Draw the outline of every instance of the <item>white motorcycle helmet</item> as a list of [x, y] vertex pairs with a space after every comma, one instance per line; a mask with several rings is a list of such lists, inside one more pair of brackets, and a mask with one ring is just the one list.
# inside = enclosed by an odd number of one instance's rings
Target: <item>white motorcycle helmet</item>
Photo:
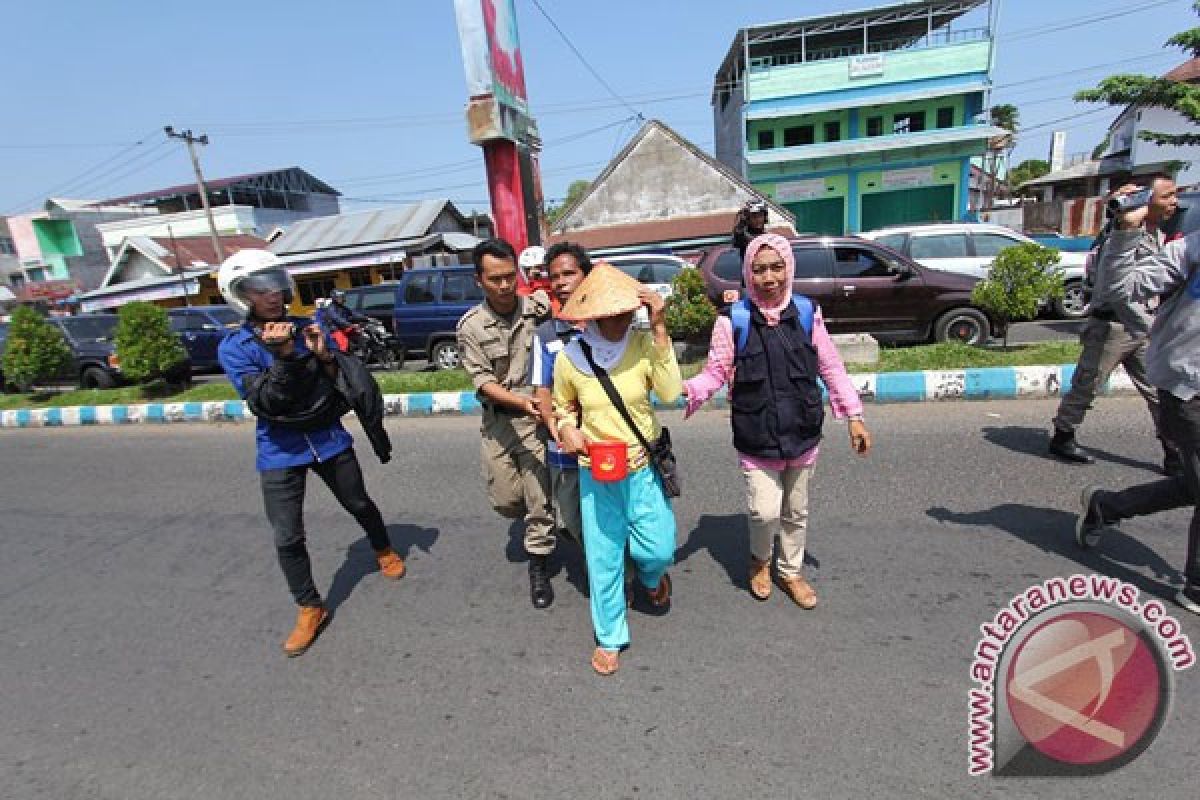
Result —
[[244, 249], [225, 259], [218, 272], [218, 288], [226, 303], [245, 316], [249, 316], [252, 306], [244, 294], [245, 290], [272, 291], [283, 291], [285, 304], [290, 304], [296, 293], [294, 281], [278, 257], [269, 251], [258, 249]]
[[532, 269], [541, 269], [545, 260], [545, 249], [540, 246], [534, 245], [526, 248], [519, 254], [518, 264], [523, 270], [528, 271]]

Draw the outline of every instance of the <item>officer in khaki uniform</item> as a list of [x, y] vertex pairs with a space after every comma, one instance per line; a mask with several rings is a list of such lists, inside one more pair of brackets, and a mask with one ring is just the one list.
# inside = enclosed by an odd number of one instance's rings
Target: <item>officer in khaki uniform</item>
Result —
[[484, 479], [492, 506], [502, 517], [525, 520], [524, 546], [530, 557], [529, 571], [532, 604], [539, 609], [550, 606], [554, 597], [546, 562], [555, 545], [549, 475], [544, 438], [539, 433], [540, 410], [529, 382], [529, 359], [535, 328], [550, 315], [550, 300], [542, 291], [525, 298], [516, 294], [516, 255], [509, 243], [494, 238], [480, 243], [472, 253], [477, 278], [486, 300], [469, 310], [458, 323], [457, 336], [462, 364], [472, 379], [483, 409], [481, 450]]

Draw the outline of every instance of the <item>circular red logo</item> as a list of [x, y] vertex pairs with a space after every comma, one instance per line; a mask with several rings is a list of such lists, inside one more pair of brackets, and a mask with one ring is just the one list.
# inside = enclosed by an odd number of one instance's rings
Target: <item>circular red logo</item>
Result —
[[1005, 687], [1012, 720], [1026, 741], [1045, 756], [1066, 764], [1096, 765], [1122, 757], [1156, 732], [1165, 700], [1164, 681], [1159, 655], [1139, 633], [1117, 618], [1101, 613], [1083, 611], [1064, 613], [1038, 626], [1023, 640], [1010, 663]]

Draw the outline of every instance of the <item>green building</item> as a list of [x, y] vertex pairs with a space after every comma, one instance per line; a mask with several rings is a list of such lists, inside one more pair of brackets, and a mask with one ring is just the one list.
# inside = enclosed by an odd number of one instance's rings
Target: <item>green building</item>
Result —
[[792, 210], [798, 231], [838, 234], [909, 223], [960, 220], [967, 214], [971, 163], [983, 156], [990, 140], [1008, 133], [989, 124], [986, 111], [994, 56], [994, 11], [991, 0], [918, 0], [863, 10], [749, 27], [738, 32], [716, 76], [713, 94], [716, 158], [739, 173], [766, 196]]

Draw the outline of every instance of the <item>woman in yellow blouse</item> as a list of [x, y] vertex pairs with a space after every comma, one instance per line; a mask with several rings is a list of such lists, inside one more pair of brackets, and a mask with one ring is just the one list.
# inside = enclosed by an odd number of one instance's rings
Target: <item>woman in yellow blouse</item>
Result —
[[[556, 436], [566, 451], [580, 456], [580, 497], [593, 624], [597, 646], [592, 655], [592, 667], [603, 676], [617, 671], [619, 652], [629, 644], [624, 579], [626, 546], [640, 582], [654, 606], [665, 609], [670, 603], [671, 583], [667, 570], [675, 551], [675, 522], [670, 502], [644, 448], [612, 402], [592, 367], [593, 363], [607, 374], [645, 440], [653, 443], [662, 431], [650, 403], [652, 390], [662, 402], [671, 402], [680, 396], [682, 381], [665, 323], [664, 302], [660, 296], [611, 266], [598, 263], [559, 314], [572, 321], [587, 321], [583, 333], [568, 345], [555, 365], [554, 392], [557, 425]], [[624, 444], [627, 474], [619, 480], [604, 480], [593, 471], [588, 447], [604, 442]], [[650, 333], [631, 329], [636, 310], [645, 305], [651, 324]]]

